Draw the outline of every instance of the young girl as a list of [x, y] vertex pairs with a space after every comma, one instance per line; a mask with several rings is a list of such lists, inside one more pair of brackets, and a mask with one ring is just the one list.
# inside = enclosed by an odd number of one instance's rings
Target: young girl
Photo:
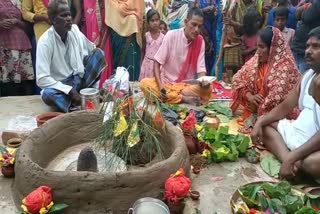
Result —
[[242, 37], [241, 36], [242, 42], [242, 55], [244, 62], [246, 62], [253, 57], [256, 51], [257, 47], [257, 35], [262, 22], [261, 18], [258, 12], [254, 10], [249, 10], [245, 15], [243, 21], [243, 31], [244, 33]]
[[167, 33], [168, 29], [166, 22], [165, 23], [162, 19], [160, 22], [160, 29], [161, 33], [165, 35]]
[[150, 10], [149, 10], [146, 16], [148, 28], [148, 32], [145, 33], [145, 40], [144, 49], [143, 53], [144, 55], [141, 67], [140, 77], [139, 80], [141, 80], [145, 78], [150, 78], [154, 77], [153, 69], [154, 65], [154, 56], [161, 45], [163, 40], [164, 36], [160, 31], [160, 15], [156, 10], [152, 9]]

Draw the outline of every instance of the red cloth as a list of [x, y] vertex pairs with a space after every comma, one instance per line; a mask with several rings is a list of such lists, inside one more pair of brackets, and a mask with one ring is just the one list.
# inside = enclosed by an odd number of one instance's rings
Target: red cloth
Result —
[[232, 93], [231, 89], [225, 89], [218, 81], [214, 81], [212, 84], [213, 92], [213, 96], [211, 96], [215, 99], [231, 99], [232, 97]]
[[180, 168], [176, 173], [168, 178], [165, 183], [165, 196], [164, 194], [165, 199], [169, 202], [176, 202], [182, 199], [188, 195], [191, 186], [191, 182], [190, 179], [185, 176], [183, 168]]
[[199, 35], [192, 41], [192, 43], [189, 47], [187, 56], [185, 61], [180, 71], [180, 73], [178, 79], [174, 82], [179, 83], [184, 80], [188, 72], [191, 72], [196, 73], [197, 67], [198, 58], [199, 56], [203, 40], [203, 36]]
[[195, 126], [197, 122], [194, 112], [195, 111], [190, 111], [189, 115], [187, 116], [185, 120], [181, 125], [181, 127], [183, 131], [187, 131], [192, 132], [195, 127]]
[[113, 65], [112, 58], [112, 54], [110, 50], [111, 50], [111, 41], [110, 34], [109, 34], [106, 39], [106, 43], [104, 49], [103, 49], [105, 54], [105, 58], [107, 63], [107, 65], [104, 71], [101, 73], [99, 85], [99, 89], [101, 89], [103, 85], [104, 82], [111, 76], [112, 72], [112, 63]]
[[49, 1], [50, 0], [43, 0], [43, 5], [44, 3], [45, 7], [48, 7]]
[[[0, 47], [5, 48], [11, 50], [27, 50], [31, 49], [31, 44], [29, 39], [26, 33], [20, 28], [19, 28], [17, 24], [10, 28], [11, 29], [6, 29], [0, 28]], [[0, 21], [2, 21], [6, 19], [10, 19], [15, 18], [21, 21], [22, 21], [21, 13], [19, 9], [15, 6], [12, 4], [11, 0], [0, 0]]]
[[34, 214], [38, 214], [41, 208], [46, 207], [52, 202], [51, 188], [47, 186], [41, 186], [26, 196], [23, 200], [23, 205], [26, 206], [27, 209], [29, 213]]

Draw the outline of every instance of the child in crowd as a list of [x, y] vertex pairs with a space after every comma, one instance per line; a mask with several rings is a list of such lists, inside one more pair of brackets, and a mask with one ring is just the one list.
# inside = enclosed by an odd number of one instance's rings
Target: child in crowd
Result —
[[156, 10], [152, 9], [151, 8], [146, 15], [147, 24], [148, 30], [149, 31], [145, 33], [145, 43], [143, 46], [143, 53], [144, 53], [139, 80], [141, 80], [145, 78], [150, 78], [154, 77], [153, 66], [154, 68], [154, 56], [160, 47], [162, 43], [164, 36], [164, 34], [160, 32], [160, 15]]
[[278, 28], [282, 33], [283, 36], [287, 42], [290, 47], [292, 43], [294, 37], [295, 31], [294, 29], [288, 28], [286, 26], [287, 21], [289, 12], [287, 7], [279, 7], [275, 9], [274, 16], [274, 27]]
[[242, 42], [242, 55], [244, 62], [246, 62], [251, 59], [254, 55], [256, 51], [257, 47], [257, 38], [258, 32], [262, 24], [262, 20], [261, 17], [257, 11], [253, 10], [249, 10], [244, 16], [243, 23], [243, 31], [244, 33], [242, 37], [241, 36]]
[[167, 33], [168, 29], [166, 22], [165, 23], [162, 19], [160, 22], [160, 29], [161, 33], [165, 35]]

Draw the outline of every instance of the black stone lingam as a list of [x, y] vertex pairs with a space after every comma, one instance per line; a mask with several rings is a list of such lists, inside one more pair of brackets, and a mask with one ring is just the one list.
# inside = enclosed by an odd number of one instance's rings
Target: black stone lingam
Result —
[[93, 150], [89, 147], [84, 147], [86, 148], [82, 149], [79, 155], [77, 163], [77, 171], [85, 171], [98, 172], [97, 161], [96, 155], [94, 154]]

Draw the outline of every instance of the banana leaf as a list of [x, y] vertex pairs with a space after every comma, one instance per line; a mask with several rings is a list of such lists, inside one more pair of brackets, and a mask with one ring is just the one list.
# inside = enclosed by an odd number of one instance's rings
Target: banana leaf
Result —
[[309, 207], [304, 207], [302, 208], [296, 212], [294, 213], [297, 214], [319, 214], [319, 212], [314, 210], [315, 209], [313, 209]]

